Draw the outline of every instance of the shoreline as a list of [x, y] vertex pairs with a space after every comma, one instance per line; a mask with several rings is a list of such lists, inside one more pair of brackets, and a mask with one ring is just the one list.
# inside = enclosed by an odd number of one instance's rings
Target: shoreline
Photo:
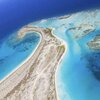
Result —
[[54, 35], [52, 36], [54, 36], [61, 41], [63, 41], [63, 43], [65, 47], [65, 51], [61, 57], [58, 63], [55, 73], [55, 86], [57, 98], [57, 100], [60, 100], [58, 94], [59, 92], [57, 86], [57, 75], [59, 71], [61, 66], [60, 67], [61, 61], [62, 61], [64, 57], [67, 52], [68, 49], [66, 48], [68, 47], [66, 42], [65, 41], [54, 34], [53, 33], [53, 29], [54, 30], [52, 27], [52, 32], [51, 33]]
[[[24, 80], [24, 85], [28, 85], [34, 89], [31, 88], [31, 91], [29, 90], [26, 91], [32, 92], [31, 96], [34, 95], [34, 97], [35, 99], [36, 100], [40, 99], [38, 98], [43, 98], [43, 96], [50, 95], [50, 97], [48, 97], [48, 99], [53, 97], [56, 100], [58, 100], [59, 99], [57, 91], [56, 76], [57, 73], [60, 67], [60, 63], [63, 58], [64, 55], [67, 50], [67, 47], [64, 41], [53, 34], [53, 30], [47, 28], [35, 27], [30, 25], [29, 27], [29, 25], [24, 27], [18, 32], [21, 33], [17, 35], [19, 35], [19, 39], [23, 38], [27, 33], [28, 32], [33, 32], [33, 31], [39, 34], [40, 38], [40, 40], [38, 44], [29, 57], [24, 61], [14, 70], [2, 80], [0, 82], [0, 98], [9, 98], [9, 96], [13, 94], [16, 89], [18, 91], [22, 91], [20, 87], [20, 90], [16, 87], [18, 87], [21, 86], [21, 85]], [[42, 88], [44, 83], [42, 84], [43, 81], [49, 82], [50, 83], [45, 84], [44, 88], [48, 87], [46, 90], [46, 94], [39, 96], [41, 97], [36, 97], [35, 94], [36, 95], [40, 95], [41, 91], [40, 90], [38, 90]], [[55, 88], [54, 89], [50, 94], [48, 93], [47, 92], [48, 90], [49, 92], [52, 90], [48, 89], [51, 87], [51, 89]], [[14, 80], [17, 82], [15, 84], [10, 82]], [[29, 83], [31, 82], [33, 85], [30, 86]], [[40, 60], [37, 60], [41, 58], [42, 57], [44, 58]], [[4, 87], [5, 89], [2, 92], [2, 90]], [[32, 81], [34, 77], [35, 77], [34, 81]], [[53, 50], [53, 51], [51, 54], [50, 52]], [[35, 90], [36, 86], [38, 88]], [[30, 80], [28, 83], [27, 80]], [[46, 49], [45, 53], [44, 50], [45, 49]], [[43, 62], [45, 63], [41, 63], [41, 61]], [[24, 94], [22, 97], [22, 99], [24, 95], [25, 96]], [[45, 59], [44, 60], [44, 61], [41, 60]], [[24, 87], [23, 87], [23, 88], [27, 89]], [[28, 96], [30, 94], [29, 92]], [[46, 44], [49, 43], [51, 44]], [[55, 49], [50, 49], [53, 48]], [[6, 83], [4, 82], [7, 81]], [[40, 92], [35, 92], [38, 91]], [[42, 49], [43, 47], [44, 49]], [[25, 68], [26, 66], [26, 70]], [[44, 76], [45, 74], [45, 78]], [[32, 93], [34, 93], [33, 95]], [[28, 97], [30, 98], [32, 97]], [[48, 43], [45, 43], [46, 42]], [[51, 72], [48, 72], [49, 71]], [[49, 78], [50, 77], [52, 78]], [[50, 79], [50, 82], [49, 81]], [[39, 82], [40, 81], [42, 82]], [[6, 85], [7, 84], [9, 85]], [[41, 85], [38, 85], [39, 84]], [[51, 84], [53, 85], [50, 85]], [[49, 87], [48, 86], [49, 84]], [[6, 89], [7, 88], [9, 89]]]
[[55, 85], [56, 89], [57, 93], [56, 91], [57, 99], [58, 100], [60, 100], [59, 97], [58, 93], [59, 94], [58, 88], [57, 85], [58, 87], [57, 82], [57, 76], [61, 67], [60, 65], [62, 61], [63, 60], [65, 55], [67, 52], [67, 43], [63, 41], [65, 45], [65, 51], [62, 56], [59, 62], [58, 63], [57, 68], [55, 72]]
[[68, 48], [67, 50], [68, 47], [66, 42], [65, 41], [54, 34], [53, 34], [53, 30], [54, 30], [52, 27], [52, 34], [58, 39], [61, 41], [63, 41], [63, 43], [65, 47], [65, 51], [61, 57], [58, 63], [55, 73], [55, 86], [56, 90], [57, 100], [60, 100], [58, 94], [59, 92], [57, 86], [58, 86], [57, 83], [57, 75], [61, 67], [60, 65], [62, 60], [64, 59], [65, 54], [69, 53], [67, 52]]

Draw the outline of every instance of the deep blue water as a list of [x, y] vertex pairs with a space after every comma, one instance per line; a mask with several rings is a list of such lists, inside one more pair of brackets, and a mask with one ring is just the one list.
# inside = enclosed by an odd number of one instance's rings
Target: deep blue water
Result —
[[88, 9], [100, 7], [100, 0], [48, 0], [50, 1], [46, 0], [0, 0], [0, 40], [2, 39], [13, 32], [18, 29], [24, 25], [28, 24], [30, 22], [39, 20], [45, 18], [56, 16], [58, 16], [70, 13], [79, 11]]

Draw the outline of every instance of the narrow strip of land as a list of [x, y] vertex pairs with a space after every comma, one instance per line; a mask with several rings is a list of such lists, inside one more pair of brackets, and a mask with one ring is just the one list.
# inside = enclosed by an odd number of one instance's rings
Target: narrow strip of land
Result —
[[[57, 100], [56, 90], [55, 85], [55, 72], [59, 63], [60, 62], [63, 55], [66, 49], [65, 46], [66, 45], [62, 43], [64, 42], [62, 41], [56, 37], [52, 34], [52, 30], [47, 28], [36, 27], [30, 26], [29, 25], [24, 27], [18, 32], [18, 37], [16, 38], [20, 39], [24, 38], [24, 36], [30, 32], [36, 32], [40, 34], [41, 36], [41, 40], [38, 46], [35, 51], [24, 63], [20, 65], [20, 67], [4, 79], [4, 80], [0, 82], [0, 100]], [[8, 66], [9, 68], [9, 65]]]

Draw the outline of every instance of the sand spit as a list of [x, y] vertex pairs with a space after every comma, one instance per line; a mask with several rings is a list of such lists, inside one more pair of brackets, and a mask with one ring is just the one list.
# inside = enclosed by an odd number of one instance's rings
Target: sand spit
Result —
[[36, 27], [30, 26], [29, 25], [24, 27], [18, 32], [18, 37], [16, 38], [20, 39], [24, 37], [24, 36], [30, 32], [35, 32], [40, 33], [41, 37], [41, 40], [37, 48], [33, 54], [29, 57], [27, 61], [26, 61], [22, 64], [21, 64], [19, 68], [12, 73], [3, 80], [0, 83], [0, 100], [57, 100], [57, 97], [55, 85], [55, 72], [59, 63], [60, 62], [63, 55], [65, 51], [65, 44], [59, 39], [52, 34], [52, 30], [47, 28]]

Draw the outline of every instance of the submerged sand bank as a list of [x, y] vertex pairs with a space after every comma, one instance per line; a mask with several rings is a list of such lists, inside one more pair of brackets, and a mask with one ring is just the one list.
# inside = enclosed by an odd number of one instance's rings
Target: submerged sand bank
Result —
[[20, 39], [24, 37], [27, 33], [32, 32], [37, 32], [41, 34], [41, 39], [40, 43], [37, 48], [35, 52], [22, 64], [21, 64], [19, 68], [10, 75], [4, 79], [4, 80], [0, 82], [0, 100], [57, 100], [56, 90], [55, 85], [55, 72], [58, 64], [61, 59], [63, 54], [64, 54], [65, 50], [65, 44], [62, 43], [64, 42], [60, 40], [53, 35], [51, 31], [53, 30], [46, 28], [35, 27], [31, 26], [25, 26], [19, 31], [18, 36], [17, 38]]

